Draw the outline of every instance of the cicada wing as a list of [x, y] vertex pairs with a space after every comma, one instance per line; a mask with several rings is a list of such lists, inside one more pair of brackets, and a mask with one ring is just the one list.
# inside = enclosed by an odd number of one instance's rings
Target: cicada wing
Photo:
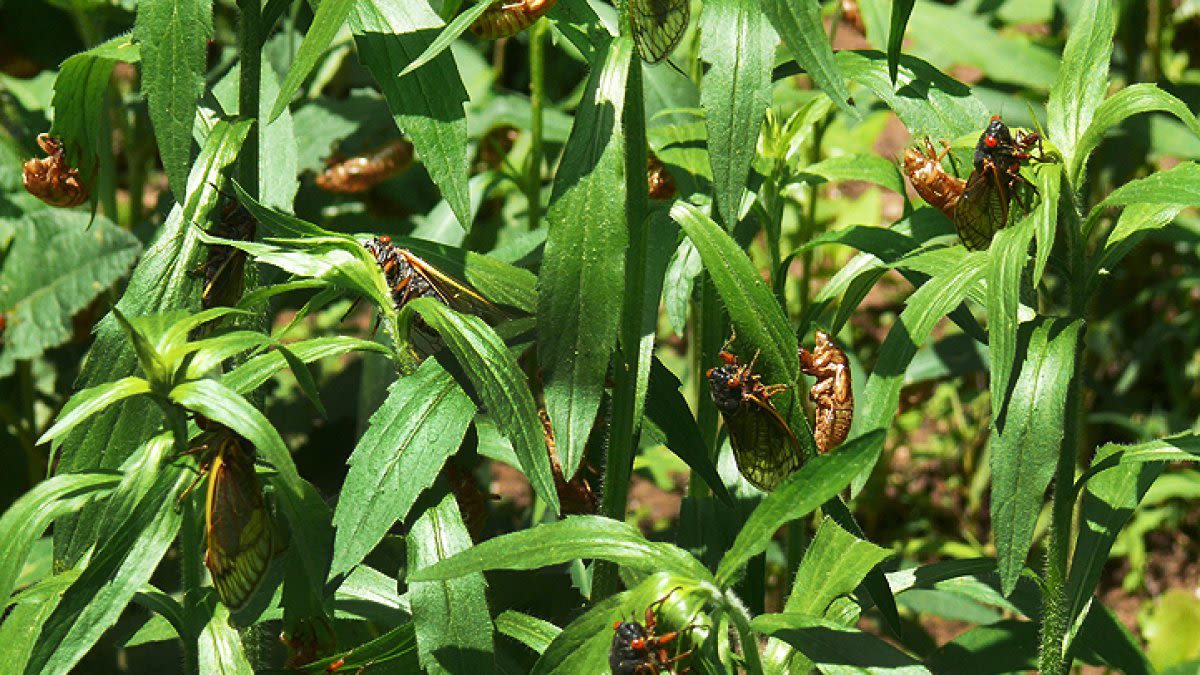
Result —
[[507, 318], [506, 314], [497, 306], [469, 287], [404, 249], [397, 249], [414, 272], [420, 275], [441, 301], [451, 308], [459, 312], [478, 316], [490, 324], [498, 323]]
[[690, 0], [630, 0], [629, 7], [632, 31], [639, 54], [648, 63], [654, 64], [663, 60], [676, 48], [686, 31], [690, 17]]
[[773, 405], [754, 396], [747, 396], [737, 410], [724, 416], [736, 462], [741, 473], [751, 484], [765, 491], [771, 491], [785, 478], [800, 467], [802, 457], [798, 444], [790, 429]]
[[263, 580], [274, 552], [270, 519], [260, 483], [255, 472], [252, 456], [243, 448], [239, 437], [231, 432], [223, 434], [211, 465], [206, 504], [206, 534], [207, 552], [205, 560], [218, 596], [225, 605], [235, 610], [243, 607]]
[[956, 206], [953, 219], [960, 239], [968, 250], [974, 251], [987, 249], [997, 231], [1008, 224], [1010, 194], [993, 165], [980, 170], [974, 170], [969, 177], [961, 199]]

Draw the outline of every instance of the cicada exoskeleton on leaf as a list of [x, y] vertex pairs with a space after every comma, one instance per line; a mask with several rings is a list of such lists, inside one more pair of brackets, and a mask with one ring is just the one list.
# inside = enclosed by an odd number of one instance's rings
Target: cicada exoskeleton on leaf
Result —
[[[695, 626], [688, 626], [680, 630], [657, 634], [658, 622], [656, 612], [670, 597], [669, 593], [647, 607], [642, 622], [617, 620], [613, 625], [615, 633], [610, 647], [609, 664], [614, 675], [648, 675], [664, 673], [675, 673], [674, 665], [691, 655], [692, 650], [678, 652], [678, 639]], [[672, 656], [667, 645], [676, 642], [676, 654]]]
[[786, 390], [786, 385], [764, 385], [759, 375], [754, 372], [754, 359], [748, 364], [741, 363], [737, 356], [728, 351], [729, 342], [719, 355], [725, 364], [707, 371], [712, 397], [725, 422], [737, 465], [743, 476], [753, 485], [764, 491], [770, 491], [801, 465], [802, 457], [797, 440], [785, 421], [770, 400], [772, 396]]
[[944, 150], [939, 154], [929, 139], [925, 138], [923, 144], [905, 149], [903, 161], [903, 169], [915, 191], [929, 204], [943, 212], [949, 219], [953, 220], [956, 208], [965, 188], [966, 181], [946, 172], [941, 161], [950, 151], [949, 145], [944, 143]]
[[631, 27], [637, 51], [644, 61], [653, 64], [663, 61], [678, 46], [686, 31], [690, 18], [690, 0], [629, 0], [629, 8]]
[[[242, 297], [245, 285], [245, 264], [247, 253], [231, 246], [219, 244], [209, 245], [206, 261], [200, 269], [204, 282], [200, 303], [204, 309], [236, 306]], [[213, 236], [236, 241], [253, 241], [258, 223], [249, 212], [235, 201], [231, 200], [223, 209], [219, 221], [208, 233]]]
[[411, 165], [414, 153], [412, 143], [403, 139], [399, 139], [377, 149], [346, 159], [335, 159], [330, 161], [324, 171], [317, 175], [315, 182], [317, 186], [329, 192], [342, 193], [358, 193], [363, 192], [398, 175]]
[[44, 158], [33, 158], [26, 161], [23, 166], [23, 184], [27, 191], [47, 204], [56, 207], [72, 207], [83, 203], [88, 198], [89, 189], [81, 179], [79, 169], [69, 165], [63, 143], [59, 139], [41, 133], [37, 138], [38, 145], [48, 156]]
[[498, 0], [490, 5], [470, 26], [472, 33], [481, 39], [492, 40], [513, 36], [529, 27], [539, 18], [546, 15], [558, 0]]
[[976, 144], [973, 161], [973, 168], [954, 213], [953, 219], [960, 238], [969, 251], [987, 249], [996, 232], [1009, 224], [1012, 202], [1016, 201], [1023, 211], [1028, 212], [1029, 207], [1021, 192], [1037, 195], [1036, 187], [1020, 173], [1023, 162], [1035, 158], [1029, 151], [1036, 146], [1040, 148], [1041, 137], [1037, 132], [1026, 133], [1018, 131], [1015, 137], [999, 116], [994, 116]]
[[825, 453], [840, 445], [848, 436], [853, 416], [854, 404], [851, 382], [850, 364], [846, 355], [825, 331], [817, 331], [813, 351], [800, 347], [799, 354], [802, 372], [816, 378], [808, 396], [815, 405], [814, 439], [820, 452]]
[[204, 561], [210, 573], [214, 587], [223, 604], [234, 610], [243, 608], [263, 580], [275, 552], [273, 531], [261, 484], [255, 471], [253, 446], [238, 434], [220, 424], [208, 422], [203, 425], [207, 430], [202, 437], [202, 473], [206, 473], [209, 481], [205, 502], [205, 527], [206, 553]]

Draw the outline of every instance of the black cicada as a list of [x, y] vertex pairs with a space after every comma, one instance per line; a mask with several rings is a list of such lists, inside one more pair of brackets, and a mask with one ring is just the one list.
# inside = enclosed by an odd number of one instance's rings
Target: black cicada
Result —
[[688, 628], [659, 635], [655, 631], [657, 623], [655, 610], [663, 605], [670, 596], [669, 592], [667, 595], [648, 606], [644, 616], [644, 624], [633, 621], [616, 621], [613, 625], [615, 632], [609, 654], [609, 664], [614, 675], [647, 675], [663, 673], [676, 673], [671, 666], [692, 654], [691, 650], [670, 657], [665, 645], [679, 638]]
[[996, 232], [1009, 224], [1011, 202], [1015, 200], [1024, 212], [1029, 210], [1020, 193], [1026, 191], [1036, 195], [1036, 187], [1020, 174], [1022, 163], [1035, 157], [1028, 151], [1036, 146], [1040, 149], [1040, 136], [1037, 132], [1026, 133], [1017, 131], [1015, 138], [999, 116], [994, 116], [977, 143], [974, 154], [973, 169], [955, 209], [953, 219], [961, 240], [968, 250], [983, 250], [987, 248]]
[[[202, 308], [209, 309], [216, 307], [232, 307], [237, 305], [243, 295], [245, 280], [245, 262], [247, 255], [244, 251], [225, 245], [214, 244], [209, 247], [207, 260], [199, 271], [203, 275], [204, 285], [201, 300]], [[219, 223], [209, 231], [210, 235], [232, 240], [249, 241], [254, 239], [257, 222], [249, 212], [232, 199], [223, 210]]]
[[763, 385], [759, 375], [754, 372], [754, 359], [748, 364], [741, 364], [735, 354], [728, 352], [728, 342], [719, 355], [725, 365], [707, 370], [712, 397], [725, 422], [738, 468], [750, 483], [765, 491], [770, 491], [801, 465], [802, 457], [797, 440], [783, 418], [770, 401], [770, 397], [786, 389], [786, 385]]

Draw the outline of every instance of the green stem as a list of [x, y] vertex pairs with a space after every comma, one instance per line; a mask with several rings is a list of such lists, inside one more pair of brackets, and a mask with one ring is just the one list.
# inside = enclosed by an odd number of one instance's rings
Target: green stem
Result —
[[[692, 359], [692, 373], [704, 373], [717, 362], [717, 354], [725, 338], [728, 327], [715, 288], [707, 275], [703, 274], [697, 279], [701, 286], [699, 298], [692, 306], [692, 323], [689, 343]], [[695, 387], [694, 406], [701, 435], [715, 465], [718, 459], [719, 415], [715, 406], [704, 402], [711, 396], [707, 377], [691, 377]], [[710, 489], [700, 480], [692, 480], [689, 484], [689, 495], [695, 497], [707, 496]]]
[[[646, 172], [647, 155], [641, 62], [633, 55], [634, 62], [629, 73], [624, 110], [626, 137], [626, 224], [628, 232], [628, 247], [626, 253], [626, 280], [618, 351], [614, 358], [614, 386], [604, 489], [600, 509], [601, 515], [624, 522], [634, 453], [637, 445], [641, 413], [638, 396], [644, 335], [648, 329], [653, 336], [653, 326], [644, 326], [645, 283], [647, 251], [646, 214], [648, 203]], [[617, 565], [606, 561], [598, 561], [594, 572], [592, 600], [597, 601], [615, 594], [618, 585]]]
[[539, 227], [541, 215], [541, 172], [543, 160], [543, 114], [545, 94], [544, 78], [545, 74], [545, 35], [547, 23], [544, 19], [538, 19], [530, 31], [530, 65], [531, 145], [526, 172], [526, 194], [528, 205], [529, 229], [534, 231]]
[[242, 146], [238, 161], [238, 170], [242, 187], [254, 197], [259, 198], [259, 124], [258, 120], [261, 79], [261, 52], [262, 38], [259, 34], [260, 24], [261, 0], [237, 0], [240, 13], [239, 51], [240, 69], [239, 92], [239, 115], [244, 119], [255, 120]]
[[[190, 494], [182, 503], [182, 524], [180, 528], [180, 566], [184, 616], [190, 620], [201, 615], [201, 587], [203, 576], [201, 569], [202, 544], [198, 524], [199, 518], [195, 508], [195, 494]], [[165, 422], [174, 439], [174, 454], [178, 456], [189, 450], [187, 413], [164, 397], [158, 397], [157, 402], [165, 417]], [[181, 636], [184, 656], [184, 673], [200, 673], [198, 658], [200, 632], [196, 631], [192, 634]]]

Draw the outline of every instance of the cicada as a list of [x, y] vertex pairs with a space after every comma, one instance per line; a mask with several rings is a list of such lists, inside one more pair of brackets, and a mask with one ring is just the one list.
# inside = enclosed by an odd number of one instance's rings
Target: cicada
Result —
[[944, 150], [938, 154], [929, 138], [924, 138], [924, 147], [909, 147], [904, 154], [903, 165], [904, 171], [914, 189], [926, 202], [943, 212], [949, 219], [953, 220], [956, 208], [966, 186], [966, 181], [946, 172], [941, 162], [950, 150], [949, 144], [943, 142]]
[[443, 465], [442, 473], [448, 483], [457, 503], [464, 523], [472, 540], [478, 543], [487, 523], [488, 513], [486, 505], [489, 497], [481, 489], [474, 476], [470, 472], [459, 468], [452, 458]]
[[815, 377], [816, 381], [810, 390], [809, 396], [815, 407], [814, 439], [820, 452], [825, 453], [844, 442], [849, 432], [853, 415], [854, 403], [851, 385], [851, 371], [849, 361], [845, 354], [824, 331], [817, 331], [814, 348], [811, 352], [801, 346], [799, 353], [802, 371], [806, 374]]
[[598, 499], [584, 473], [584, 466], [590, 466], [585, 459], [573, 478], [567, 480], [558, 456], [556, 439], [549, 414], [543, 403], [539, 402], [538, 411], [542, 425], [562, 515], [596, 514], [598, 504]]
[[43, 133], [37, 137], [37, 141], [42, 150], [48, 154], [46, 158], [31, 158], [23, 164], [23, 184], [27, 191], [47, 204], [56, 207], [75, 207], [88, 199], [89, 189], [81, 180], [79, 169], [68, 165], [64, 146], [60, 140]]
[[752, 484], [765, 491], [770, 491], [801, 465], [802, 457], [797, 440], [781, 415], [770, 401], [770, 397], [786, 390], [786, 385], [763, 385], [759, 375], [754, 372], [754, 359], [748, 364], [742, 364], [735, 355], [728, 351], [732, 338], [719, 353], [724, 365], [707, 371], [712, 397], [725, 422], [737, 465], [743, 476]]
[[652, 151], [648, 156], [647, 174], [649, 197], [654, 200], [669, 200], [674, 198], [676, 194], [676, 185], [665, 165]]
[[209, 476], [205, 506], [205, 533], [207, 548], [204, 562], [210, 572], [216, 592], [223, 604], [234, 610], [242, 608], [263, 580], [274, 553], [273, 532], [261, 485], [255, 471], [253, 445], [225, 426], [208, 422], [201, 471]]
[[412, 144], [408, 140], [400, 139], [369, 152], [346, 159], [335, 159], [330, 161], [325, 170], [316, 177], [315, 182], [317, 186], [329, 192], [342, 193], [355, 193], [364, 192], [377, 185], [398, 175], [411, 165], [414, 153]]
[[[241, 298], [244, 290], [246, 252], [228, 245], [214, 244], [209, 247], [206, 261], [196, 273], [203, 275], [204, 284], [200, 303], [204, 309], [219, 307], [235, 307]], [[208, 233], [226, 239], [241, 241], [253, 241], [256, 232], [257, 222], [249, 212], [235, 201], [231, 200], [223, 209], [219, 222]]]
[[497, 0], [471, 24], [470, 29], [479, 39], [489, 40], [510, 37], [524, 30], [545, 14], [556, 4], [557, 0]]
[[1037, 145], [1040, 149], [1040, 136], [1037, 132], [1026, 133], [1018, 131], [1015, 138], [999, 116], [994, 116], [979, 139], [974, 152], [973, 169], [967, 180], [962, 196], [955, 209], [953, 219], [961, 240], [968, 250], [986, 250], [997, 231], [1009, 224], [1011, 202], [1015, 200], [1025, 212], [1029, 210], [1020, 194], [1023, 189], [1037, 193], [1036, 187], [1019, 173], [1023, 162], [1035, 157], [1028, 151]]
[[629, 0], [630, 21], [635, 44], [642, 59], [648, 63], [653, 64], [661, 62], [677, 47], [686, 31], [690, 18], [690, 0]]
[[644, 616], [644, 623], [617, 620], [613, 625], [615, 631], [609, 654], [610, 667], [614, 675], [647, 675], [663, 673], [675, 673], [673, 665], [689, 656], [692, 650], [670, 656], [666, 645], [676, 640], [693, 626], [660, 635], [656, 633], [657, 624], [656, 609], [661, 607], [671, 595], [669, 593], [647, 607]]
[[[393, 246], [390, 237], [383, 235], [363, 242], [364, 247], [371, 253], [383, 272], [397, 312], [412, 300], [423, 297], [431, 297], [459, 312], [476, 315], [490, 322], [497, 322], [505, 318], [504, 312], [477, 292], [438, 270], [433, 266], [404, 248]], [[437, 351], [441, 340], [418, 318], [414, 320], [413, 345], [421, 355], [427, 355]]]

